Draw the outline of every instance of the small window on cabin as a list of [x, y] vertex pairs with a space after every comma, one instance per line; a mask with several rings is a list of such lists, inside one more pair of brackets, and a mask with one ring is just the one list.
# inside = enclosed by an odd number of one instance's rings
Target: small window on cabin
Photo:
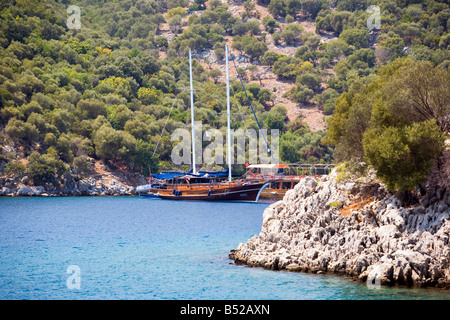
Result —
[[271, 184], [271, 188], [274, 189], [279, 189], [280, 185], [280, 182], [272, 182]]
[[283, 182], [282, 185], [282, 189], [290, 189], [291, 185], [291, 182]]

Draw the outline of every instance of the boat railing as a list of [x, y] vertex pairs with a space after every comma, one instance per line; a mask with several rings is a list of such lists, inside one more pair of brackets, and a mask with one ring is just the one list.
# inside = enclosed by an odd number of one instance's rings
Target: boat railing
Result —
[[315, 176], [318, 175], [327, 175], [334, 169], [335, 165], [330, 163], [326, 164], [316, 164], [298, 163], [295, 163], [291, 164], [287, 164], [291, 169], [296, 171], [298, 173], [296, 174], [311, 175]]
[[257, 180], [278, 181], [285, 181], [300, 180], [306, 177], [311, 177], [318, 178], [321, 176], [319, 175], [260, 175], [256, 174], [258, 175], [252, 175], [246, 178], [249, 180]]
[[273, 180], [296, 180], [301, 179], [307, 176], [317, 177], [329, 174], [334, 168], [334, 164], [285, 164], [289, 167], [288, 171], [275, 173], [253, 172], [249, 171], [243, 176], [247, 179], [253, 180], [257, 179], [260, 180], [264, 179]]
[[[194, 183], [190, 184], [188, 183], [178, 184], [174, 184], [173, 187], [176, 188], [180, 188], [190, 190], [210, 189], [209, 190], [224, 188], [229, 187], [234, 187], [246, 185], [251, 184], [256, 182], [257, 181], [251, 182], [253, 181], [243, 180], [234, 180], [236, 181], [228, 182], [220, 182], [198, 183]], [[263, 179], [268, 181], [270, 179]]]

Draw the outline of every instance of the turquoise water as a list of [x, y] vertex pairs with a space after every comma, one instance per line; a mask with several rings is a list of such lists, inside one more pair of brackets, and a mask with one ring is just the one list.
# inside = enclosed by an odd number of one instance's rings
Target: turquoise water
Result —
[[[348, 299], [450, 299], [450, 291], [398, 288], [371, 289], [364, 285], [342, 277], [274, 271], [235, 265], [228, 257], [228, 252], [260, 231], [263, 211], [270, 203], [236, 203], [181, 202], [135, 197], [75, 197], [71, 198], [0, 198], [0, 299], [183, 299], [207, 300], [226, 299], [278, 300], [315, 299], [325, 300]], [[79, 288], [68, 286], [67, 281], [72, 275], [66, 271], [72, 264], [79, 268]]]

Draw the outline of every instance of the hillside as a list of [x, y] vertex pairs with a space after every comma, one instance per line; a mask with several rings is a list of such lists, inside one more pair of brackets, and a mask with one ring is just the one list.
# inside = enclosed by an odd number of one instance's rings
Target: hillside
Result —
[[[280, 160], [287, 163], [324, 163], [345, 159], [342, 153], [361, 150], [363, 130], [341, 120], [355, 117], [342, 101], [350, 100], [367, 86], [376, 87], [373, 82], [380, 70], [396, 70], [397, 59], [429, 64], [443, 80], [442, 72], [447, 71], [450, 62], [448, 26], [450, 10], [446, 2], [429, 0], [423, 3], [411, 0], [385, 1], [355, 0], [328, 1], [322, 0], [250, 0], [246, 1], [194, 0], [129, 0], [114, 2], [83, 0], [73, 3], [69, 1], [23, 1], [7, 0], [0, 5], [0, 168], [3, 180], [10, 185], [62, 190], [68, 180], [80, 181], [108, 173], [126, 173], [145, 176], [151, 171], [189, 168], [189, 164], [174, 166], [170, 153], [177, 142], [169, 140], [171, 131], [190, 124], [189, 74], [187, 54], [190, 49], [194, 57], [195, 115], [205, 128], [226, 129], [226, 95], [224, 81], [224, 47], [228, 45], [234, 58], [231, 67], [231, 106], [233, 128], [258, 128], [234, 67], [235, 63], [258, 119], [264, 128], [280, 129]], [[381, 23], [378, 28], [369, 30], [366, 24], [372, 13], [366, 10], [372, 3], [379, 6]], [[346, 128], [359, 129], [344, 136], [360, 139], [355, 144], [342, 136]], [[367, 121], [372, 109], [371, 100], [364, 116], [355, 118]], [[203, 164], [206, 169], [221, 169], [222, 163]], [[234, 165], [233, 172], [244, 173], [245, 165]], [[100, 174], [99, 165], [106, 169]]]
[[[252, 65], [256, 67], [247, 78], [249, 83], [254, 83], [259, 84], [261, 88], [274, 92], [273, 103], [283, 105], [287, 108], [287, 115], [290, 121], [294, 121], [299, 115], [312, 131], [319, 131], [325, 129], [324, 113], [318, 106], [316, 102], [311, 99], [304, 103], [298, 103], [287, 97], [287, 93], [295, 86], [294, 82], [281, 79], [273, 72], [271, 67], [259, 64], [255, 64], [246, 56], [242, 56], [235, 50], [230, 49], [231, 53], [237, 54], [238, 66], [246, 70]], [[277, 55], [294, 56], [296, 51], [300, 45], [296, 44], [291, 45], [281, 44], [276, 45], [270, 33], [268, 33], [265, 40], [269, 51], [275, 52]], [[217, 59], [214, 55], [213, 50], [206, 50], [200, 53], [197, 57], [206, 70], [218, 69], [223, 70], [224, 68], [223, 59]], [[272, 17], [267, 8], [256, 1], [251, 11], [252, 15], [246, 19], [257, 19], [261, 21], [267, 17]], [[305, 32], [315, 33], [315, 20], [308, 15], [303, 15], [299, 13], [296, 23], [302, 27]], [[228, 8], [235, 18], [244, 20], [247, 12], [242, 2], [231, 2]], [[163, 24], [160, 29], [162, 35], [168, 38], [173, 38], [175, 35], [171, 32], [168, 24]], [[336, 40], [337, 36], [326, 34], [320, 34], [320, 43], [325, 43], [331, 40]], [[225, 36], [225, 43], [232, 49], [233, 36]], [[288, 24], [283, 18], [278, 21], [280, 31]], [[230, 74], [231, 79], [238, 79], [235, 69], [231, 67]], [[222, 76], [218, 78], [218, 82], [225, 83], [224, 71]], [[160, 51], [160, 57], [164, 57], [164, 53]], [[327, 72], [333, 74], [331, 67]], [[189, 18], [185, 18], [186, 24]]]

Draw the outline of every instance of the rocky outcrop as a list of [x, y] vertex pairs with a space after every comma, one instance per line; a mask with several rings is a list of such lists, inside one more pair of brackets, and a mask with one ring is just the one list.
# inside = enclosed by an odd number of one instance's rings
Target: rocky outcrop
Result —
[[[136, 195], [136, 186], [147, 184], [146, 180], [141, 174], [127, 172], [124, 167], [120, 168], [110, 163], [106, 164], [103, 160], [96, 160], [92, 158], [87, 158], [91, 165], [92, 172], [88, 177], [82, 178], [73, 167], [70, 171], [66, 173], [61, 177], [55, 178], [53, 183], [46, 183], [43, 185], [34, 185], [33, 180], [26, 176], [16, 174], [10, 175], [1, 175], [3, 172], [0, 170], [0, 196], [121, 196]], [[6, 150], [15, 150], [10, 147]]]
[[237, 250], [231, 250], [230, 257], [237, 263], [277, 270], [343, 274], [364, 281], [391, 285], [395, 284], [408, 285], [450, 287], [450, 188], [441, 190], [438, 198], [433, 202], [404, 207], [399, 199], [376, 180], [373, 173], [362, 177], [338, 181], [343, 177], [337, 168], [329, 175], [320, 179], [306, 178], [286, 194], [283, 200], [270, 205], [264, 212], [261, 232], [239, 246]]
[[[124, 183], [117, 178], [116, 179], [108, 177], [108, 179], [101, 175], [94, 175], [82, 180], [75, 180], [71, 175], [67, 175], [61, 182], [56, 185], [48, 183], [44, 186], [31, 186], [27, 184], [27, 179], [22, 179], [20, 183], [16, 183], [12, 180], [8, 179], [0, 179], [0, 196], [119, 196], [136, 195], [135, 187]], [[142, 183], [146, 183], [144, 179]]]

